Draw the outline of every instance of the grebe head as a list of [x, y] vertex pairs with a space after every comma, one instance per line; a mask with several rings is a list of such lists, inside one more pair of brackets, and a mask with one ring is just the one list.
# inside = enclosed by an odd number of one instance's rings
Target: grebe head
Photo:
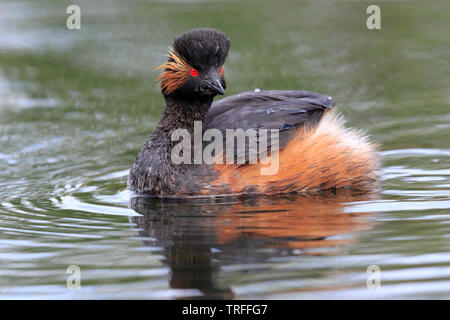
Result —
[[168, 62], [158, 67], [156, 70], [165, 69], [159, 78], [162, 91], [165, 96], [175, 96], [193, 99], [207, 97], [212, 97], [218, 94], [223, 95], [225, 92], [226, 84], [223, 69], [223, 65], [226, 59], [230, 45], [230, 39], [223, 33], [215, 29], [203, 28], [188, 31], [182, 34], [175, 39], [172, 47], [169, 51]]

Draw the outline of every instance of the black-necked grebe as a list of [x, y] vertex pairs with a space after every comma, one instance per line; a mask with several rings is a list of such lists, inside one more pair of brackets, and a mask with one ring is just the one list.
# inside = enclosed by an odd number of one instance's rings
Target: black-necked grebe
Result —
[[[138, 155], [129, 175], [128, 185], [131, 190], [160, 197], [242, 194], [274, 194], [301, 191], [310, 191], [345, 187], [367, 190], [377, 187], [379, 166], [375, 146], [361, 133], [344, 127], [343, 122], [332, 110], [334, 103], [331, 97], [312, 92], [291, 90], [257, 90], [228, 97], [213, 103], [215, 95], [223, 95], [226, 87], [223, 67], [231, 42], [225, 34], [217, 30], [204, 28], [188, 31], [176, 38], [169, 52], [169, 61], [158, 68], [164, 70], [159, 79], [166, 105], [159, 123]], [[197, 124], [201, 124], [201, 134], [212, 128], [223, 137], [222, 151], [217, 149], [212, 153], [216, 161], [212, 163], [199, 160], [195, 154], [199, 149], [194, 139]], [[239, 153], [236, 146], [227, 144], [226, 137], [229, 129], [256, 130], [257, 147], [252, 149], [249, 136], [245, 137], [244, 154], [237, 163], [224, 160], [230, 150], [234, 161]], [[270, 174], [262, 174], [261, 170], [276, 161], [276, 170]], [[174, 140], [173, 135], [177, 129], [193, 137]], [[180, 145], [182, 140], [193, 149], [192, 154], [186, 155]], [[201, 138], [200, 157], [208, 144], [208, 139]], [[173, 159], [174, 154], [188, 161], [179, 163]], [[251, 154], [260, 156], [256, 162], [249, 159]], [[271, 142], [277, 140], [276, 150]], [[266, 134], [261, 134], [261, 129], [266, 129]], [[271, 139], [261, 142], [270, 135]]]

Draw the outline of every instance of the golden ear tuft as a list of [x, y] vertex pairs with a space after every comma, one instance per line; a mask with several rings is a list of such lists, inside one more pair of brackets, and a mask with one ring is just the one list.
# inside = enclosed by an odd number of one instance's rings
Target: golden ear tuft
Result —
[[167, 56], [172, 60], [165, 63], [155, 69], [155, 71], [165, 69], [165, 71], [156, 79], [160, 81], [159, 82], [162, 90], [165, 94], [169, 94], [179, 88], [187, 79], [189, 75], [189, 71], [191, 67], [184, 58], [177, 54], [177, 53], [173, 48], [169, 48], [169, 52]]

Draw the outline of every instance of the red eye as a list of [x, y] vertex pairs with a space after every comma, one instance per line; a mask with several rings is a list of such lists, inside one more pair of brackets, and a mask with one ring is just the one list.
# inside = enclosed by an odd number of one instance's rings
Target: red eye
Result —
[[191, 68], [190, 71], [190, 75], [194, 77], [198, 77], [199, 74], [197, 70], [193, 68]]
[[221, 76], [223, 73], [223, 67], [221, 67], [219, 73]]

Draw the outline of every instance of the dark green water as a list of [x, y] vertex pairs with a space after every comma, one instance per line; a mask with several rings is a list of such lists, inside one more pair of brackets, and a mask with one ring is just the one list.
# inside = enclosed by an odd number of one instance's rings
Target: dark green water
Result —
[[[77, 1], [82, 11], [82, 28], [78, 31], [66, 30], [66, 8], [71, 1], [0, 1], [0, 298], [68, 298], [73, 299], [134, 298], [169, 299], [185, 297], [302, 299], [307, 298], [450, 298], [450, 36], [450, 6], [448, 1], [416, 1], [372, 2], [381, 6], [382, 30], [366, 29], [367, 2], [354, 1], [268, 2], [246, 1]], [[163, 104], [153, 69], [162, 63], [173, 37], [187, 29], [204, 26], [215, 27], [227, 33], [233, 42], [226, 68], [229, 95], [253, 89], [304, 89], [332, 95], [351, 126], [366, 130], [379, 145], [383, 160], [383, 192], [371, 197], [342, 194], [319, 197], [292, 196], [248, 199], [196, 200], [187, 203], [135, 200], [132, 204], [126, 188], [127, 173], [143, 143], [156, 124]], [[77, 264], [81, 271], [81, 289], [66, 288], [68, 266]], [[367, 267], [374, 265], [381, 269], [381, 288], [367, 288]]]

